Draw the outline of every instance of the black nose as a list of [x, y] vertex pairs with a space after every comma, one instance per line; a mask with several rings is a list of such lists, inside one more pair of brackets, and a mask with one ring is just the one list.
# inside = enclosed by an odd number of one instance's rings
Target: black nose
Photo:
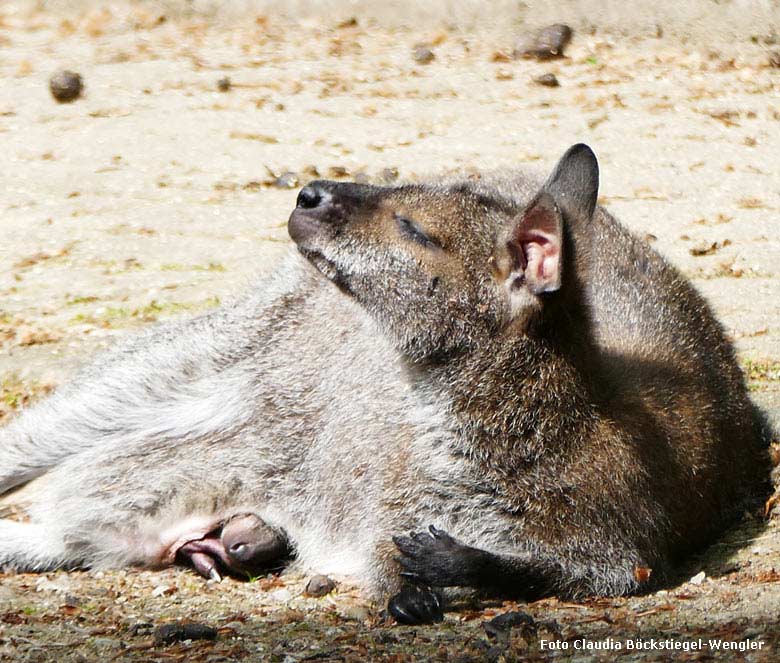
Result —
[[251, 556], [251, 546], [243, 541], [239, 541], [229, 546], [228, 553], [232, 558], [241, 561], [245, 561]]
[[312, 209], [318, 207], [323, 201], [325, 197], [325, 193], [323, 189], [315, 183], [316, 184], [310, 184], [302, 188], [298, 195], [296, 203], [297, 207], [305, 209]]

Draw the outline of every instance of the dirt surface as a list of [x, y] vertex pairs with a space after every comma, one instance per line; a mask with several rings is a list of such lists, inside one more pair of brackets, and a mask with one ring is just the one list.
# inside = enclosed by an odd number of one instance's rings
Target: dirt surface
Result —
[[[720, 42], [577, 32], [565, 58], [544, 63], [511, 59], [514, 40], [496, 33], [439, 28], [399, 28], [320, 18], [298, 23], [264, 14], [215, 23], [197, 15], [166, 15], [149, 5], [112, 5], [113, 10], [87, 10], [67, 16], [51, 11], [22, 11], [0, 4], [0, 171], [3, 180], [0, 223], [0, 423], [24, 403], [57, 385], [104, 346], [144, 324], [216, 305], [271, 268], [288, 246], [285, 224], [300, 184], [316, 176], [391, 181], [450, 171], [525, 166], [543, 173], [571, 143], [585, 140], [600, 156], [603, 204], [683, 270], [710, 300], [734, 340], [756, 401], [780, 424], [780, 55], [771, 35]], [[699, 643], [702, 649], [672, 654], [679, 659], [776, 660], [780, 653], [780, 533], [777, 520], [757, 512], [684, 570], [680, 584], [649, 596], [568, 604], [551, 599], [527, 605], [481, 603], [456, 607], [443, 625], [415, 629], [390, 626], [346, 584], [322, 599], [302, 597], [305, 578], [285, 576], [208, 584], [184, 569], [0, 576], [0, 661], [178, 660], [489, 660], [548, 657], [670, 660], [668, 650], [628, 651], [627, 641]], [[218, 629], [217, 639], [165, 644], [154, 639], [154, 629], [168, 621], [200, 621]], [[57, 104], [47, 88], [50, 75], [71, 68], [84, 79], [84, 96], [68, 104]], [[536, 624], [502, 631], [483, 624], [508, 609], [528, 612]], [[745, 652], [714, 650], [709, 638], [741, 644]], [[613, 644], [607, 652], [577, 649], [583, 640]], [[425, 65], [412, 57], [421, 43], [435, 56]], [[543, 87], [532, 80], [552, 72], [561, 87]], [[569, 649], [542, 648], [542, 640], [564, 640]]]

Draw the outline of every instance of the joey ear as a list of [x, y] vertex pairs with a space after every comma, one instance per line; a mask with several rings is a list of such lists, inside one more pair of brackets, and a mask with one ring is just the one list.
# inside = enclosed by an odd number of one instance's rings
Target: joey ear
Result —
[[579, 220], [587, 222], [592, 218], [597, 202], [599, 182], [599, 169], [597, 160], [594, 153], [587, 145], [580, 143], [569, 148], [558, 163], [542, 189], [551, 194], [562, 211], [566, 214], [567, 218], [575, 222]]
[[563, 224], [560, 210], [551, 195], [542, 191], [520, 215], [508, 238], [507, 245], [512, 262], [506, 284], [511, 296], [519, 289], [523, 288], [535, 295], [558, 290], [561, 285], [563, 262]]

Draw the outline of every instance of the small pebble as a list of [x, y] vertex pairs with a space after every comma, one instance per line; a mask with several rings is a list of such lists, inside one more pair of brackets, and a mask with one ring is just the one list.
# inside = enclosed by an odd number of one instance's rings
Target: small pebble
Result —
[[58, 574], [54, 576], [54, 580], [50, 580], [47, 576], [42, 576], [37, 579], [35, 586], [35, 592], [54, 592], [58, 594], [68, 594], [70, 589], [71, 589], [72, 583], [68, 576]]
[[327, 169], [327, 176], [332, 179], [345, 178], [350, 177], [351, 173], [346, 167], [342, 166], [332, 166]]
[[699, 242], [694, 246], [689, 249], [689, 253], [693, 256], [704, 256], [714, 254], [718, 250], [719, 246], [717, 242], [710, 242], [706, 240]]
[[701, 585], [704, 580], [705, 580], [706, 576], [705, 572], [701, 571], [695, 575], [691, 578], [690, 578], [689, 582], [694, 585]]
[[366, 606], [358, 605], [351, 605], [343, 608], [339, 611], [342, 617], [348, 620], [362, 622], [366, 621], [370, 616], [370, 611]]
[[61, 103], [67, 103], [73, 101], [81, 96], [83, 89], [83, 81], [81, 75], [71, 71], [65, 70], [57, 73], [52, 76], [49, 82], [49, 86], [51, 93], [56, 100]]
[[223, 625], [222, 629], [229, 629], [233, 631], [240, 631], [245, 625], [240, 621], [232, 621]]
[[159, 585], [153, 589], [151, 595], [154, 597], [158, 597], [163, 596], [167, 594], [172, 593], [172, 588], [168, 585]]
[[273, 181], [273, 186], [277, 188], [290, 189], [298, 187], [300, 183], [300, 181], [297, 174], [289, 171], [281, 174]]
[[154, 625], [149, 622], [136, 622], [128, 627], [128, 633], [132, 636], [143, 636], [150, 635], [154, 629]]
[[350, 28], [354, 27], [358, 27], [359, 23], [356, 17], [352, 16], [338, 23], [336, 27], [340, 29]]
[[222, 77], [217, 82], [217, 87], [218, 91], [223, 92], [227, 92], [231, 90], [232, 84], [230, 77]]
[[280, 588], [268, 594], [268, 597], [274, 601], [281, 603], [287, 603], [292, 597], [292, 593], [288, 589], [284, 588]]
[[379, 180], [385, 184], [390, 184], [394, 182], [398, 179], [399, 175], [398, 168], [394, 167], [390, 167], [388, 168], [384, 168], [379, 175]]
[[125, 644], [121, 641], [109, 638], [101, 637], [97, 637], [92, 640], [93, 646], [97, 649], [125, 649]]
[[186, 640], [214, 640], [217, 636], [217, 630], [207, 625], [193, 622], [180, 622], [160, 625], [154, 632], [154, 641], [156, 645], [166, 645]]
[[547, 73], [542, 75], [535, 78], [534, 80], [537, 84], [548, 87], [559, 87], [560, 83], [555, 75], [551, 73]]
[[499, 615], [489, 621], [483, 622], [482, 626], [486, 633], [490, 637], [496, 637], [500, 634], [508, 631], [515, 627], [519, 627], [533, 631], [536, 631], [536, 623], [532, 616], [526, 613], [517, 611], [511, 611]]
[[431, 49], [424, 45], [416, 46], [413, 52], [413, 58], [417, 63], [422, 64], [428, 64], [435, 59], [435, 54]]
[[64, 598], [64, 602], [63, 605], [69, 607], [78, 607], [83, 604], [83, 600], [77, 596], [67, 593]]
[[553, 24], [542, 29], [533, 37], [522, 40], [515, 49], [514, 53], [515, 57], [533, 58], [544, 60], [563, 57], [564, 51], [571, 39], [573, 33], [570, 27], [564, 24]]
[[768, 65], [773, 68], [780, 68], [780, 51], [774, 51], [769, 53], [768, 61]]
[[335, 582], [327, 576], [318, 574], [313, 576], [308, 582], [304, 590], [304, 594], [311, 597], [321, 597], [326, 595], [335, 589]]

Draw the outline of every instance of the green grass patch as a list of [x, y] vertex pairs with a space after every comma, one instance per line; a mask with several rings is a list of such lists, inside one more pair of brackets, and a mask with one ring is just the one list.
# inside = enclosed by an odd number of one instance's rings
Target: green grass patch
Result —
[[219, 297], [214, 296], [198, 302], [161, 302], [154, 300], [142, 306], [133, 308], [108, 306], [91, 313], [79, 313], [70, 319], [71, 324], [88, 324], [110, 328], [137, 321], [142, 322], [152, 322], [162, 317], [188, 312], [196, 312], [216, 307], [221, 303]]
[[93, 303], [100, 299], [96, 296], [77, 296], [66, 299], [66, 305], [70, 306]]
[[11, 374], [3, 377], [0, 383], [0, 423], [13, 412], [28, 404], [41, 395], [49, 393], [53, 390], [53, 385], [29, 380], [22, 380], [17, 374]]
[[195, 271], [218, 272], [225, 272], [226, 268], [220, 263], [211, 262], [206, 265], [188, 265], [177, 263], [167, 263], [160, 266], [161, 271]]
[[742, 367], [746, 378], [749, 391], [760, 391], [769, 388], [776, 389], [776, 383], [780, 382], [780, 361], [776, 360], [745, 360]]

